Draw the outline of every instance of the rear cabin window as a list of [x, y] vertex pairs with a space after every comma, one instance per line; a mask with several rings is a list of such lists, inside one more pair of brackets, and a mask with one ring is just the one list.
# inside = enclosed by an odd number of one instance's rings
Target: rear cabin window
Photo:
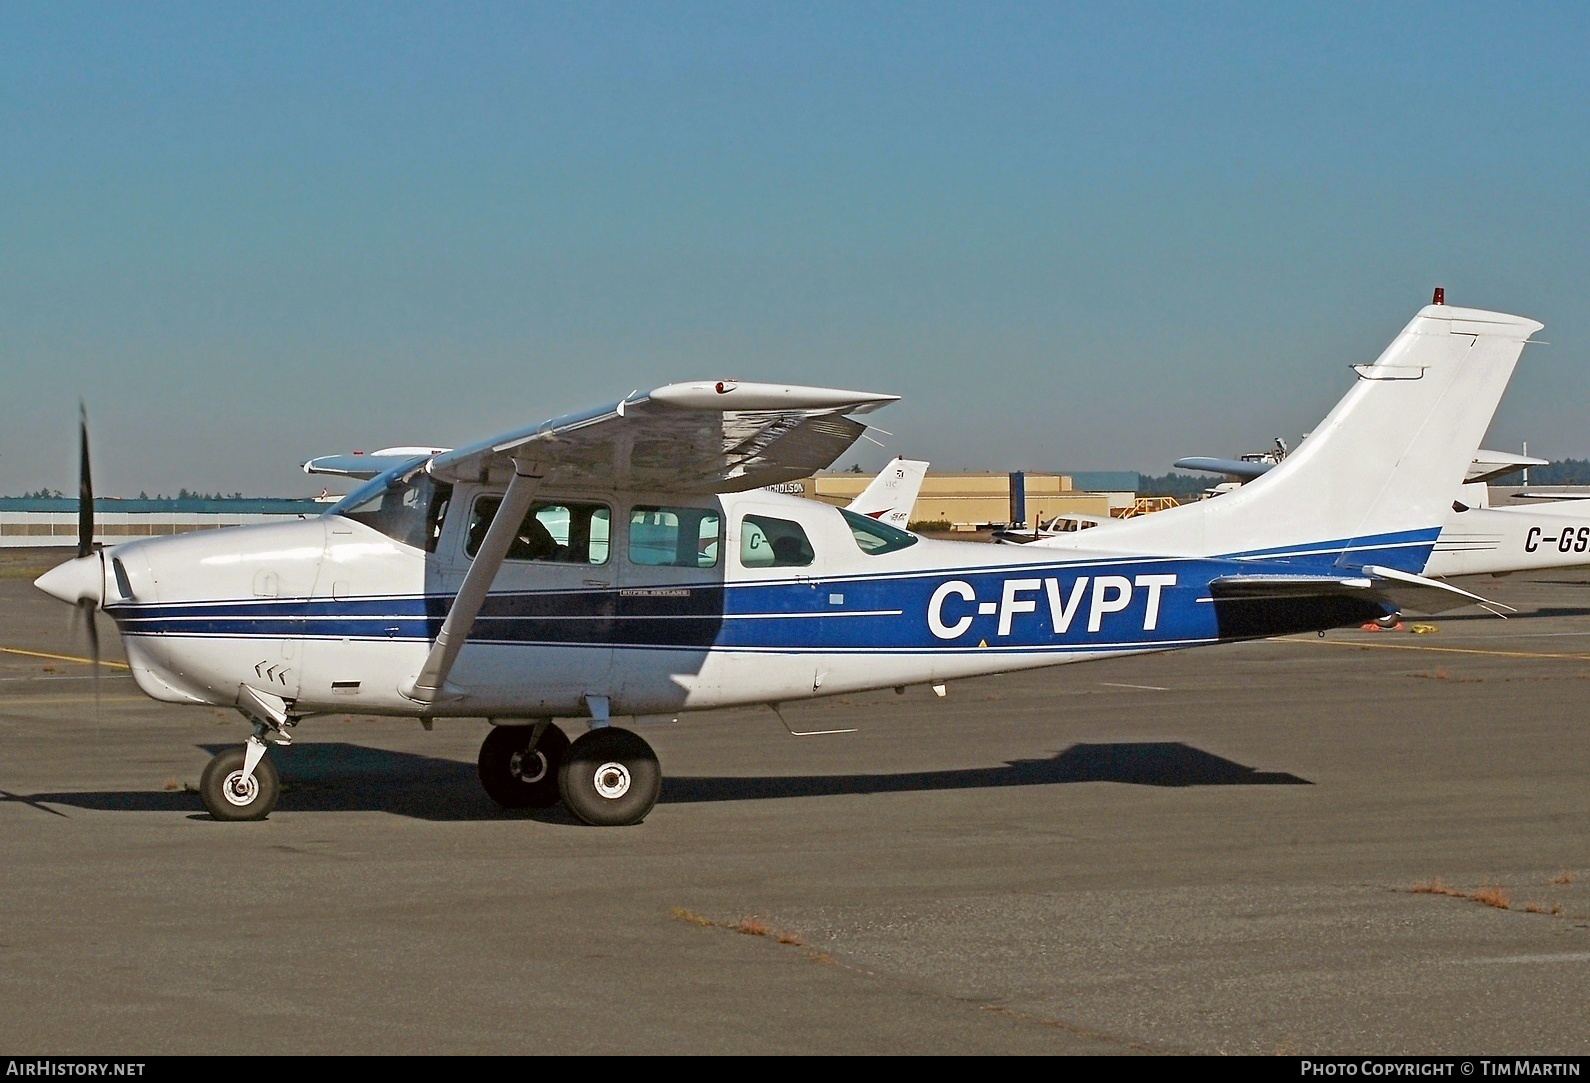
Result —
[[[506, 559], [516, 561], [538, 561], [587, 565], [604, 565], [609, 558], [610, 510], [603, 504], [578, 502], [536, 502], [531, 505], [510, 545]], [[502, 496], [482, 496], [476, 500], [471, 514], [466, 545], [466, 553], [472, 557], [477, 553], [502, 503]]]
[[898, 550], [914, 544], [920, 539], [915, 535], [846, 509], [839, 509], [846, 521], [857, 545], [866, 555], [878, 555]]
[[637, 505], [632, 509], [629, 526], [628, 553], [630, 562], [635, 565], [704, 568], [716, 567], [719, 557], [722, 518], [715, 510], [683, 507]]
[[741, 523], [739, 555], [742, 566], [748, 568], [789, 567], [804, 567], [813, 564], [814, 553], [804, 530], [798, 522], [760, 515], [746, 515]]

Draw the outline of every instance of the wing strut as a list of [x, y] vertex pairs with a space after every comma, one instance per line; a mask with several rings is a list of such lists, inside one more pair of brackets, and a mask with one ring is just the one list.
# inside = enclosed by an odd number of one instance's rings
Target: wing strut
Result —
[[442, 698], [448, 675], [468, 635], [542, 479], [538, 465], [513, 458], [514, 475], [492, 522], [448, 612], [434, 644], [414, 682], [403, 694], [418, 703], [428, 705]]

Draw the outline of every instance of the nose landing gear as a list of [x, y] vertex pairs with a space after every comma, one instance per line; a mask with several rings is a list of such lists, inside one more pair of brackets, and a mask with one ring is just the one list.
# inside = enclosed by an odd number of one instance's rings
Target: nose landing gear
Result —
[[201, 776], [200, 793], [206, 808], [215, 819], [225, 821], [251, 821], [264, 819], [274, 807], [280, 792], [279, 774], [271, 762], [264, 758], [265, 744], [258, 736], [251, 736], [244, 747], [224, 750], [212, 758]]
[[280, 777], [274, 765], [265, 757], [267, 742], [282, 745], [293, 743], [287, 730], [298, 722], [296, 717], [283, 715], [280, 721], [265, 721], [244, 712], [253, 724], [253, 732], [243, 748], [227, 749], [214, 756], [205, 768], [200, 780], [200, 794], [206, 808], [215, 819], [225, 821], [255, 821], [265, 819], [274, 808], [280, 793]]

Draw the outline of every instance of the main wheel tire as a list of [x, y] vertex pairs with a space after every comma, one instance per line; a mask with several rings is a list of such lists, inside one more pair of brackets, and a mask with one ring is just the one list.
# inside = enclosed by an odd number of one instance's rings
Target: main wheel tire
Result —
[[505, 808], [548, 808], [559, 801], [559, 768], [570, 743], [563, 731], [549, 722], [533, 745], [534, 726], [495, 726], [481, 745], [478, 761], [479, 775], [484, 789], [494, 802]]
[[589, 731], [571, 744], [559, 772], [559, 789], [566, 807], [580, 820], [595, 826], [624, 826], [641, 822], [655, 804], [660, 793], [661, 772], [655, 753], [642, 738], [624, 729], [604, 727]]
[[246, 781], [243, 777], [246, 749], [234, 748], [216, 754], [207, 765], [201, 777], [200, 793], [206, 808], [215, 819], [223, 821], [255, 821], [265, 819], [273, 809], [280, 794], [280, 779], [276, 768], [268, 758], [261, 758]]

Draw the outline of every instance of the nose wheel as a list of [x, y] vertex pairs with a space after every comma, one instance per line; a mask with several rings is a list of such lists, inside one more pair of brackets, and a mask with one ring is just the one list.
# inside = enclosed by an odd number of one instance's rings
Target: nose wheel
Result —
[[201, 776], [200, 793], [205, 807], [215, 819], [223, 821], [253, 821], [265, 819], [275, 806], [280, 793], [279, 773], [269, 759], [264, 758], [264, 743], [252, 737], [246, 747], [223, 750], [211, 759]]
[[629, 731], [614, 727], [602, 727], [587, 732], [572, 743], [564, 757], [558, 775], [558, 787], [565, 805], [571, 813], [584, 822], [598, 826], [624, 826], [641, 822], [657, 801], [660, 791], [661, 772], [655, 753], [643, 739]]

